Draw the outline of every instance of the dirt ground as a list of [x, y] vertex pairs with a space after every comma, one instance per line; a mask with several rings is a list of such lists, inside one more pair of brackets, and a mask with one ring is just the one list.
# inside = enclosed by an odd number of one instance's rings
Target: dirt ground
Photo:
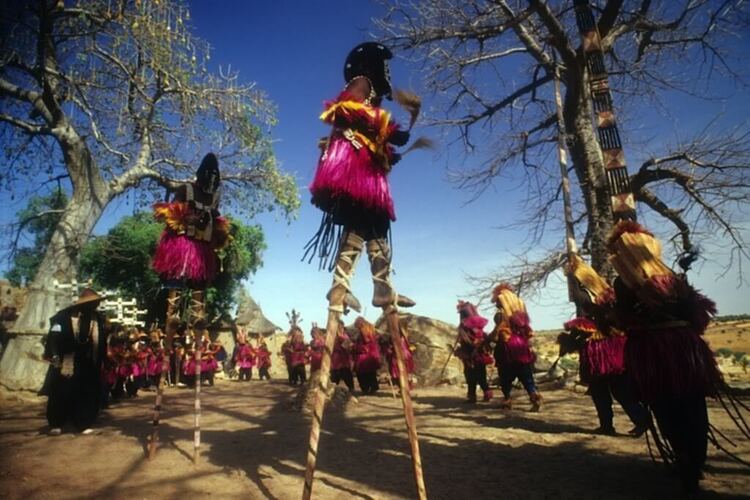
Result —
[[[280, 381], [244, 383], [224, 380], [203, 391], [202, 457], [198, 466], [192, 465], [192, 390], [168, 389], [161, 431], [162, 447], [153, 462], [145, 457], [154, 393], [149, 391], [136, 398], [123, 401], [102, 413], [95, 436], [66, 433], [56, 437], [47, 435], [43, 399], [22, 402], [7, 394], [0, 401], [0, 494], [4, 499], [133, 498], [297, 498], [301, 495], [309, 418], [292, 407], [296, 391]], [[663, 465], [650, 461], [645, 439], [591, 435], [589, 430], [597, 426], [589, 397], [564, 390], [546, 390], [543, 413], [530, 413], [528, 403], [522, 398], [512, 411], [500, 411], [496, 402], [467, 406], [458, 387], [417, 388], [415, 403], [428, 496], [435, 499], [528, 498], [679, 498], [679, 484]], [[399, 400], [393, 399], [387, 387], [380, 394], [330, 409], [325, 415], [314, 494], [318, 498], [414, 498], [408, 445]], [[750, 495], [750, 471], [711, 449], [704, 486], [706, 498], [738, 498]], [[711, 420], [730, 437], [738, 437], [722, 412], [712, 405]], [[631, 426], [618, 408], [615, 424], [623, 432]], [[738, 450], [743, 459], [750, 460], [750, 445]]]

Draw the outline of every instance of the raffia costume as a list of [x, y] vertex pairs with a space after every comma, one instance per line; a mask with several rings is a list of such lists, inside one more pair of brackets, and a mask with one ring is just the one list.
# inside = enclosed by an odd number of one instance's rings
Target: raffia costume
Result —
[[[401, 158], [392, 147], [405, 145], [409, 139], [409, 132], [400, 130], [391, 120], [390, 114], [379, 106], [382, 97], [392, 98], [387, 61], [393, 57], [388, 48], [379, 43], [367, 42], [357, 46], [348, 54], [344, 67], [345, 89], [335, 100], [327, 103], [321, 119], [332, 126], [330, 136], [321, 141], [322, 151], [310, 189], [313, 204], [324, 212], [320, 228], [306, 246], [303, 259], [319, 257], [321, 266], [333, 271], [333, 284], [327, 295], [328, 303], [325, 348], [321, 361], [308, 448], [303, 499], [311, 498], [325, 399], [329, 381], [335, 384], [342, 375], [335, 367], [341, 358], [335, 350], [341, 317], [349, 308], [359, 311], [362, 307], [352, 293], [350, 283], [357, 260], [366, 244], [374, 288], [372, 304], [383, 309], [400, 370], [406, 370], [406, 358], [398, 318], [398, 306], [407, 307], [414, 305], [413, 301], [396, 293], [390, 281], [391, 249], [389, 238], [390, 223], [396, 219], [387, 176], [392, 166]], [[411, 450], [415, 481], [419, 497], [426, 498], [416, 426], [406, 379], [402, 377], [399, 382], [402, 386], [401, 396]]]
[[464, 301], [458, 301], [457, 308], [460, 319], [458, 330], [458, 346], [456, 350], [456, 355], [462, 362], [464, 366], [464, 374], [467, 385], [467, 402], [474, 404], [477, 400], [476, 392], [477, 384], [483, 390], [483, 401], [490, 401], [493, 395], [487, 381], [487, 366], [492, 364], [493, 360], [489, 350], [488, 337], [484, 331], [484, 327], [489, 323], [487, 319], [479, 315], [474, 305]]
[[580, 307], [582, 315], [565, 323], [564, 327], [567, 332], [557, 337], [561, 346], [560, 355], [578, 350], [580, 363], [579, 373], [582, 382], [589, 386], [588, 392], [594, 403], [599, 421], [598, 433], [607, 434], [615, 434], [612, 405], [614, 399], [619, 403], [634, 425], [629, 434], [636, 436], [642, 435], [648, 427], [649, 419], [647, 411], [637, 400], [632, 381], [627, 377], [624, 355], [627, 339], [624, 332], [613, 325], [615, 296], [613, 289], [595, 270], [576, 255], [571, 262], [569, 271], [574, 279], [576, 286], [576, 302]]
[[[218, 265], [217, 252], [230, 241], [228, 221], [218, 213], [220, 175], [217, 157], [209, 152], [203, 159], [196, 173], [196, 181], [179, 186], [172, 202], [154, 204], [154, 215], [157, 220], [163, 222], [165, 227], [155, 253], [152, 265], [161, 278], [163, 286], [168, 290], [166, 322], [166, 348], [171, 351], [173, 338], [179, 322], [179, 312], [182, 293], [191, 289], [188, 324], [194, 341], [194, 351], [182, 366], [195, 371], [195, 417], [194, 462], [198, 462], [200, 442], [200, 394], [202, 366], [201, 355], [204, 348], [202, 340], [207, 333], [207, 324], [205, 320], [205, 289], [216, 277]], [[158, 387], [154, 407], [153, 429], [149, 451], [150, 458], [155, 454], [165, 377], [161, 377], [163, 381]], [[169, 361], [165, 360], [164, 367], [168, 366]]]
[[[345, 305], [359, 312], [360, 304], [350, 291], [350, 281], [358, 258], [366, 244], [374, 284], [373, 305], [383, 307], [395, 302], [402, 307], [413, 306], [414, 302], [395, 293], [390, 282], [391, 251], [388, 237], [391, 222], [397, 220], [387, 177], [393, 165], [400, 158], [392, 146], [407, 143], [409, 134], [392, 121], [390, 113], [376, 104], [383, 97], [390, 98], [391, 89], [386, 61], [392, 57], [391, 51], [379, 43], [367, 42], [353, 49], [347, 58], [344, 73], [347, 86], [335, 100], [327, 102], [320, 119], [332, 126], [330, 136], [322, 141], [322, 152], [310, 189], [313, 204], [324, 212], [320, 227], [306, 247], [305, 255], [312, 259], [317, 254], [323, 267], [327, 264], [334, 273], [334, 287], [342, 286], [347, 290]], [[352, 91], [359, 80], [366, 80], [371, 93], [363, 99]]]
[[529, 342], [533, 334], [525, 304], [508, 284], [499, 284], [493, 291], [492, 299], [497, 308], [494, 320], [496, 325], [493, 334], [496, 341], [495, 356], [499, 364], [498, 368], [500, 372], [501, 386], [504, 398], [503, 404], [506, 408], [511, 406], [511, 393], [512, 385], [516, 378], [520, 380], [528, 394], [532, 405], [532, 411], [538, 411], [541, 407], [542, 397], [538, 392], [533, 379], [533, 365], [536, 358]]
[[620, 327], [627, 332], [628, 340], [625, 350], [625, 363], [637, 389], [638, 396], [652, 411], [661, 433], [671, 447], [683, 484], [688, 491], [696, 490], [706, 458], [709, 426], [705, 397], [715, 397], [723, 384], [714, 356], [702, 336], [716, 310], [715, 303], [698, 292], [688, 283], [685, 274], [675, 274], [661, 259], [661, 246], [654, 236], [635, 222], [624, 221], [617, 224], [608, 240], [609, 259], [619, 276], [615, 281], [616, 307]]
[[205, 317], [204, 289], [215, 279], [219, 267], [216, 253], [229, 242], [229, 225], [227, 220], [219, 215], [218, 208], [220, 197], [219, 185], [220, 177], [217, 158], [210, 152], [203, 159], [196, 175], [197, 181], [180, 186], [172, 202], [155, 203], [154, 208], [154, 217], [165, 224], [153, 261], [153, 268], [159, 275], [165, 287], [170, 290], [168, 301], [168, 316], [172, 316], [176, 311], [181, 291], [186, 288], [193, 289], [190, 307], [190, 323], [194, 324]]

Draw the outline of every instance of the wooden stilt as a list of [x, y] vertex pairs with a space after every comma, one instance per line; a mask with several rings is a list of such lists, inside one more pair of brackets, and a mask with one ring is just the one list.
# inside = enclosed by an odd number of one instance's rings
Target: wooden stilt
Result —
[[201, 439], [201, 364], [202, 354], [201, 350], [202, 344], [202, 337], [201, 332], [196, 335], [194, 356], [195, 360], [195, 389], [194, 393], [195, 397], [194, 410], [194, 444], [193, 463], [197, 465], [199, 460]]
[[395, 399], [397, 398], [395, 389], [390, 372], [390, 366], [387, 367], [388, 372], [388, 376], [387, 378], [389, 386], [391, 390], [392, 397]]
[[[313, 408], [313, 417], [309, 439], [306, 466], [304, 488], [302, 498], [306, 500], [311, 499], [312, 489], [317, 458], [319, 440], [330, 377], [331, 357], [339, 327], [341, 312], [332, 305], [329, 309], [326, 332], [325, 348], [318, 373], [318, 385]], [[336, 290], [332, 295], [340, 295], [343, 302], [343, 295]]]
[[149, 449], [148, 458], [153, 459], [156, 453], [161, 412], [163, 400], [164, 389], [166, 385], [170, 369], [170, 359], [173, 342], [173, 338], [176, 325], [173, 319], [176, 313], [179, 296], [177, 290], [170, 290], [167, 302], [167, 311], [165, 329], [166, 336], [163, 354], [162, 367], [153, 410], [152, 427], [152, 432], [149, 444]]
[[192, 330], [194, 342], [194, 357], [195, 363], [194, 378], [194, 445], [193, 462], [196, 466], [199, 462], [201, 438], [201, 368], [203, 339], [206, 327], [205, 322], [205, 311], [204, 294], [203, 290], [193, 290], [191, 300], [190, 320], [192, 325]]
[[427, 496], [424, 482], [420, 451], [413, 409], [410, 392], [408, 372], [407, 372], [398, 316], [398, 312], [395, 306], [383, 309], [386, 315], [388, 327], [395, 353], [399, 372], [399, 383], [401, 391], [401, 397], [405, 420], [407, 428], [408, 438], [411, 450], [413, 470], [419, 500], [426, 500]]

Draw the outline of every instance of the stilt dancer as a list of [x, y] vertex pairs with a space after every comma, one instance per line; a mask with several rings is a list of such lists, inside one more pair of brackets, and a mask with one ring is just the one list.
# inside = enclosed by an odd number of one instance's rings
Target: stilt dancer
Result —
[[[388, 236], [391, 222], [396, 218], [387, 178], [391, 168], [401, 158], [392, 146], [404, 146], [411, 135], [390, 120], [390, 114], [379, 106], [383, 97], [392, 98], [387, 61], [393, 55], [388, 48], [373, 41], [357, 45], [348, 55], [344, 69], [346, 87], [336, 100], [327, 103], [321, 119], [333, 127], [330, 136], [321, 141], [322, 154], [311, 186], [312, 202], [324, 212], [319, 230], [306, 247], [305, 256], [312, 260], [317, 254], [322, 265], [333, 271], [333, 285], [327, 296], [329, 303], [325, 349], [322, 358], [308, 451], [303, 498], [311, 497], [323, 413], [330, 375], [331, 355], [341, 315], [350, 308], [359, 311], [361, 305], [351, 292], [350, 282], [358, 258], [366, 244], [374, 287], [373, 305], [383, 309], [394, 345], [401, 374], [406, 374], [397, 306], [408, 307], [414, 305], [413, 301], [396, 293], [390, 282], [391, 252]], [[416, 431], [407, 377], [400, 376], [401, 393], [411, 448], [414, 471], [419, 497], [426, 498]]]
[[[189, 290], [188, 323], [193, 331], [193, 338], [197, 340], [194, 351], [196, 355], [196, 406], [194, 459], [197, 463], [200, 441], [200, 342], [205, 326], [205, 315], [204, 290], [217, 274], [217, 258], [215, 252], [228, 242], [228, 222], [218, 213], [220, 175], [217, 157], [210, 152], [203, 159], [196, 173], [196, 180], [179, 186], [172, 202], [157, 203], [154, 207], [155, 218], [165, 224], [153, 261], [153, 268], [159, 274], [165, 288], [169, 289], [167, 301], [167, 346], [171, 346], [175, 329], [179, 321], [183, 294]], [[164, 378], [167, 372], [163, 369], [154, 408], [153, 427], [148, 456], [153, 457], [158, 439], [158, 428], [163, 400]]]

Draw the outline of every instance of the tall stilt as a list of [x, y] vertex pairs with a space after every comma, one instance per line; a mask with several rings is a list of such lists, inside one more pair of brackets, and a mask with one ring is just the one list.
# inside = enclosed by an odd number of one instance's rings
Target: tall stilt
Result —
[[313, 408], [313, 417], [309, 440], [306, 465], [304, 489], [302, 497], [307, 500], [311, 498], [314, 475], [316, 465], [319, 440], [330, 377], [331, 357], [339, 327], [341, 315], [344, 311], [344, 303], [348, 302], [347, 298], [353, 297], [350, 291], [350, 283], [356, 263], [364, 245], [364, 240], [354, 233], [349, 232], [342, 239], [341, 245], [338, 250], [333, 279], [333, 284], [327, 296], [329, 303], [329, 312], [327, 321], [325, 345], [318, 377], [318, 385]]
[[[340, 318], [343, 311], [343, 306], [330, 305], [327, 323], [325, 346], [318, 375], [318, 384], [313, 409], [313, 417], [309, 439], [306, 466], [304, 488], [302, 498], [307, 500], [311, 498], [320, 434], [330, 378], [331, 354], [333, 350], [340, 322]], [[343, 293], [334, 293], [342, 298], [338, 299], [343, 302]]]
[[384, 309], [384, 314], [386, 315], [388, 327], [396, 358], [399, 371], [399, 381], [402, 403], [412, 458], [413, 472], [419, 500], [424, 500], [427, 498], [426, 489], [424, 482], [420, 451], [409, 385], [409, 378], [406, 365], [397, 310], [394, 305]]
[[163, 399], [163, 395], [170, 369], [170, 360], [174, 333], [176, 329], [176, 318], [180, 296], [180, 292], [175, 289], [170, 289], [168, 295], [165, 328], [166, 337], [163, 352], [162, 368], [158, 385], [153, 412], [152, 427], [152, 432], [149, 444], [149, 459], [153, 459], [156, 452], [161, 411]]
[[[327, 323], [325, 348], [319, 372], [318, 386], [313, 409], [313, 418], [308, 446], [304, 488], [302, 498], [307, 500], [311, 497], [324, 409], [329, 387], [331, 357], [344, 308], [345, 298], [350, 291], [349, 285], [355, 264], [363, 245], [363, 240], [353, 233], [347, 233], [338, 251], [333, 284], [328, 296], [329, 300], [329, 311]], [[413, 301], [394, 292], [389, 282], [390, 266], [390, 250], [385, 240], [379, 240], [368, 243], [368, 251], [375, 288], [373, 303], [381, 307], [386, 315], [399, 369], [402, 402], [412, 456], [413, 468], [418, 497], [422, 500], [427, 498], [423, 476], [421, 460], [405, 361], [402, 347], [397, 308], [394, 302], [402, 302], [407, 305], [413, 305]]]
[[201, 335], [199, 332], [196, 336], [195, 351], [194, 350], [195, 361], [195, 374], [194, 423], [194, 448], [193, 459], [194, 465], [198, 463], [200, 453], [201, 435], [201, 377], [201, 348], [202, 340]]
[[194, 464], [198, 463], [200, 454], [201, 434], [201, 364], [202, 356], [203, 336], [205, 329], [205, 306], [203, 300], [203, 291], [199, 290], [194, 290], [191, 297], [190, 320], [192, 327], [194, 339], [195, 380], [194, 387], [194, 447], [193, 460]]

